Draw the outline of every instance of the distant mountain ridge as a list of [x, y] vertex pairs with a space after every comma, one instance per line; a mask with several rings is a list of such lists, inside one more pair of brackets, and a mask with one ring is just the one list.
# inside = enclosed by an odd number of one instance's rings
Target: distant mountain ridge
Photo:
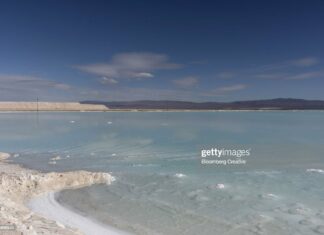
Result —
[[324, 110], [324, 101], [318, 100], [292, 99], [294, 98], [279, 98], [275, 99], [255, 100], [246, 101], [224, 102], [200, 102], [178, 101], [167, 100], [155, 101], [150, 100], [130, 101], [113, 101], [109, 102], [101, 101], [85, 101], [79, 102], [85, 104], [98, 104], [105, 105], [111, 109], [162, 109], [164, 110], [169, 109], [202, 110]]

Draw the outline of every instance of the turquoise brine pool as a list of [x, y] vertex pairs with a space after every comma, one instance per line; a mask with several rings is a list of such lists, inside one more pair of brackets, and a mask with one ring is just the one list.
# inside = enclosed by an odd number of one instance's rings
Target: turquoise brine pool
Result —
[[[67, 171], [80, 169], [111, 172], [117, 179], [111, 186], [98, 185], [76, 190], [65, 190], [59, 194], [57, 200], [62, 204], [88, 216], [136, 234], [324, 234], [324, 112], [316, 111], [295, 112], [291, 111], [247, 112], [129, 112], [87, 113], [0, 113], [0, 151], [13, 153], [12, 161], [40, 171]], [[244, 157], [246, 164], [232, 165], [201, 165], [201, 150], [213, 148], [237, 149], [250, 149], [251, 155]]]

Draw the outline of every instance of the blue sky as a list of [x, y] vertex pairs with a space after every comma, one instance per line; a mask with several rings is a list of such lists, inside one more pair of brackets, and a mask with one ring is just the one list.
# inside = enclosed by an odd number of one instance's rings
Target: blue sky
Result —
[[141, 100], [146, 99], [161, 100], [223, 101], [277, 98], [284, 97], [315, 99], [324, 99], [324, 0], [274, 0], [270, 1], [260, 0], [237, 1], [232, 0], [220, 1], [130, 1], [120, 0], [111, 1], [51, 0], [9, 1], [2, 0], [0, 7], [0, 100], [35, 100], [37, 96], [42, 100], [65, 101], [92, 100]]

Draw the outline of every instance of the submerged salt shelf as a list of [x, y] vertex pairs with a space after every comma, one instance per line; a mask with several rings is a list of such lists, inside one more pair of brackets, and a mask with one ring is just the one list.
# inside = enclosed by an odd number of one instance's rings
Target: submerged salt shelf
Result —
[[[117, 180], [111, 185], [97, 185], [75, 190], [65, 190], [57, 195], [57, 208], [70, 208], [103, 224], [111, 225], [135, 234], [197, 234], [206, 235], [218, 233], [223, 234], [324, 234], [323, 222], [324, 218], [324, 189], [323, 185], [324, 169], [324, 133], [323, 112], [272, 112], [222, 112], [150, 113], [84, 113], [18, 114], [0, 114], [0, 149], [15, 153], [11, 160], [24, 166], [43, 171], [66, 171], [83, 169], [93, 171], [113, 172]], [[251, 156], [245, 158], [247, 164], [231, 166], [201, 164], [201, 150], [213, 148], [238, 149], [251, 149]]]
[[131, 230], [137, 234], [150, 234], [154, 233], [171, 234], [202, 234], [252, 234], [258, 231], [262, 231], [266, 234], [317, 234], [322, 228], [324, 216], [324, 205], [323, 201], [324, 191], [321, 186], [323, 179], [323, 175], [300, 172], [239, 172], [235, 174], [222, 173], [211, 176], [204, 175], [200, 177], [188, 175], [184, 178], [180, 178], [169, 175], [122, 175], [112, 186], [103, 186], [97, 185], [77, 190], [65, 190], [58, 195], [58, 201], [62, 204], [77, 208], [80, 212], [90, 214], [98, 220], [108, 224], [113, 222], [126, 229], [129, 225], [133, 225]]
[[56, 201], [55, 196], [55, 192], [49, 192], [34, 198], [28, 203], [28, 207], [33, 211], [48, 218], [56, 221], [62, 226], [67, 226], [79, 229], [83, 234], [88, 235], [94, 235], [92, 234], [101, 235], [130, 235], [130, 234], [107, 225], [101, 224], [90, 219], [84, 216], [78, 214], [72, 210], [70, 210], [62, 206]]

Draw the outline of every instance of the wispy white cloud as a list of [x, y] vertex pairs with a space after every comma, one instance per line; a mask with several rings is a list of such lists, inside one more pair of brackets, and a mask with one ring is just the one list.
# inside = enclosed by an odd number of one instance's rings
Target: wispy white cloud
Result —
[[147, 72], [141, 72], [133, 75], [135, 76], [133, 77], [138, 78], [151, 78], [155, 76], [151, 73]]
[[283, 79], [283, 78], [288, 76], [288, 74], [286, 73], [261, 73], [259, 74], [255, 74], [252, 76], [251, 76], [252, 78], [263, 79]]
[[324, 71], [320, 69], [316, 65], [320, 64], [320, 60], [315, 57], [306, 57], [297, 59], [289, 60], [276, 63], [263, 65], [245, 69], [237, 70], [233, 72], [229, 73], [222, 73], [217, 76], [219, 78], [224, 78], [239, 77], [243, 79], [257, 79], [280, 80], [303, 80], [308, 79], [319, 78], [324, 77]]
[[216, 92], [224, 93], [225, 92], [232, 92], [242, 90], [247, 88], [247, 85], [243, 84], [237, 84], [233, 85], [220, 87], [215, 89]]
[[182, 65], [169, 62], [169, 59], [167, 55], [163, 54], [150, 53], [146, 52], [142, 53], [136, 52], [132, 52], [130, 53], [122, 53], [114, 55], [111, 60], [107, 63], [102, 63], [74, 66], [80, 70], [95, 75], [117, 80], [118, 79], [128, 78], [131, 79], [139, 79], [150, 78], [154, 77], [154, 72], [158, 70], [175, 69], [180, 68]]
[[71, 88], [68, 84], [60, 83], [54, 81], [41, 78], [35, 76], [15, 75], [10, 75], [0, 74], [0, 87], [22, 88], [31, 89], [35, 89], [35, 90], [39, 89], [50, 88], [62, 90], [67, 90]]
[[109, 89], [107, 92], [107, 89], [101, 90], [86, 89], [82, 91], [82, 95], [88, 99], [104, 100], [117, 101], [144, 100], [198, 100], [201, 98], [201, 94], [190, 90], [177, 89], [157, 88], [145, 88], [123, 87], [119, 87], [119, 89]]
[[318, 58], [314, 57], [306, 57], [302, 58], [299, 58], [290, 60], [282, 61], [277, 63], [267, 64], [264, 65], [246, 69], [244, 69], [237, 72], [241, 73], [249, 73], [253, 74], [254, 73], [275, 72], [298, 69], [310, 69], [321, 62]]
[[112, 78], [103, 77], [100, 79], [100, 83], [105, 84], [116, 84], [119, 82], [117, 80]]
[[283, 79], [290, 80], [302, 80], [316, 78], [324, 78], [324, 72], [322, 71], [316, 71], [314, 72], [309, 72], [294, 74], [286, 77]]
[[71, 88], [71, 86], [67, 84], [61, 83], [55, 83], [53, 87], [60, 90], [70, 90]]
[[198, 78], [193, 76], [188, 76], [190, 77], [180, 78], [182, 79], [178, 79], [171, 81], [177, 86], [183, 88], [190, 88], [198, 84]]
[[319, 60], [317, 58], [313, 57], [304, 57], [306, 58], [302, 58], [295, 60], [291, 61], [290, 63], [293, 65], [300, 67], [310, 67], [319, 63]]
[[311, 71], [309, 72], [294, 72], [276, 73], [269, 73], [257, 74], [253, 76], [256, 78], [264, 79], [277, 80], [302, 80], [318, 78], [324, 78], [324, 71]]
[[235, 84], [231, 85], [218, 87], [210, 91], [208, 91], [204, 92], [204, 96], [212, 97], [215, 96], [224, 96], [233, 93], [243, 90], [247, 89], [248, 87], [248, 85], [246, 84]]
[[[282, 61], [277, 63], [269, 64], [264, 65], [246, 69], [242, 69], [237, 71], [229, 72], [227, 71], [217, 74], [216, 77], [222, 79], [229, 79], [237, 76], [254, 78], [269, 79], [280, 79], [295, 80], [299, 79], [293, 79], [295, 70], [310, 69], [314, 66], [320, 63], [319, 59], [315, 57], [306, 57], [290, 60]], [[298, 71], [302, 75], [297, 77], [303, 77], [304, 72]]]
[[[61, 96], [62, 98], [62, 93], [67, 94], [71, 91], [71, 86], [65, 83], [61, 83], [46, 79], [34, 76], [20, 75], [16, 75], [0, 74], [0, 99], [7, 100], [28, 100], [33, 99], [38, 96], [59, 100]], [[68, 95], [64, 98], [66, 98], [70, 95]]]

